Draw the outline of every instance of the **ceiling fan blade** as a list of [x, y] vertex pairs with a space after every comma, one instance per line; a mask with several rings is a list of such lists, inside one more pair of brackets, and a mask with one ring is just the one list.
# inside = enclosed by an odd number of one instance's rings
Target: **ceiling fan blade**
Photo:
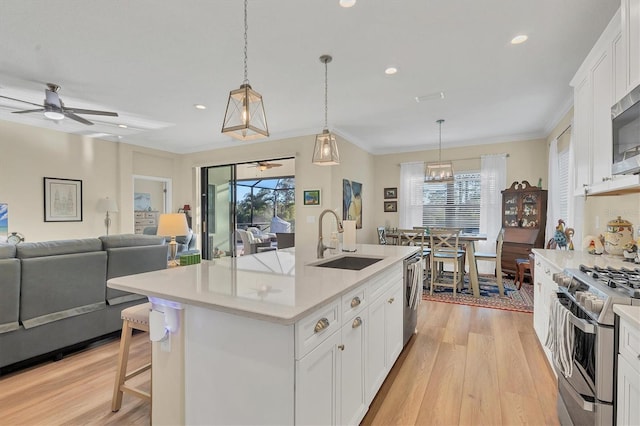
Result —
[[86, 109], [74, 108], [64, 107], [64, 110], [72, 113], [81, 114], [99, 115], [117, 117], [119, 113], [107, 111], [91, 110]]
[[42, 112], [46, 110], [44, 108], [40, 108], [38, 109], [27, 110], [17, 111], [13, 111], [12, 113], [20, 114], [27, 113], [38, 112]]
[[41, 104], [37, 104], [30, 102], [18, 99], [5, 96], [0, 95], [0, 98], [4, 98], [7, 99], [24, 103], [36, 106], [42, 107], [42, 105]]
[[91, 125], [95, 124], [67, 110], [63, 110], [63, 114], [67, 117], [74, 120], [86, 125]]

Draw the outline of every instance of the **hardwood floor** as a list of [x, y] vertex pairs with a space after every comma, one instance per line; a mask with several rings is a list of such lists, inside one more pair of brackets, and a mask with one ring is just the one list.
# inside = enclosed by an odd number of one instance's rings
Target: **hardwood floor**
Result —
[[[555, 380], [533, 331], [531, 314], [424, 301], [420, 306], [418, 334], [412, 338], [386, 380], [363, 421], [362, 425], [424, 425], [433, 424], [492, 425], [557, 424]], [[0, 425], [147, 425], [150, 420], [150, 405], [125, 393], [122, 409], [114, 414], [110, 410], [119, 340], [113, 340], [101, 345], [66, 357], [62, 361], [48, 363], [0, 377]], [[150, 348], [146, 334], [134, 335], [130, 358], [131, 368], [142, 365], [149, 356]], [[140, 379], [143, 385], [149, 386], [149, 376], [146, 372]]]

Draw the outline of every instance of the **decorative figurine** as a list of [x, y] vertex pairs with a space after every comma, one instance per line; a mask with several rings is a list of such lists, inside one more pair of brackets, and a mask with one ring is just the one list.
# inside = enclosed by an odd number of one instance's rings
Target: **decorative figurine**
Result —
[[583, 240], [582, 248], [586, 249], [589, 254], [600, 255], [603, 253], [604, 249], [600, 239], [591, 235], [587, 235]]

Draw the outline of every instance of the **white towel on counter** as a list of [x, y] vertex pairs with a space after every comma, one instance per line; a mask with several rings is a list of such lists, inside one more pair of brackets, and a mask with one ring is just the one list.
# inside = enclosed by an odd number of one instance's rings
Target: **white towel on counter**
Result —
[[416, 262], [408, 266], [409, 282], [411, 286], [409, 290], [409, 296], [408, 305], [410, 309], [417, 310], [419, 304], [421, 299], [422, 287], [422, 262]]
[[552, 353], [554, 364], [560, 373], [567, 377], [572, 376], [573, 365], [574, 327], [570, 320], [571, 313], [566, 307], [561, 304], [556, 295], [554, 295], [551, 303], [550, 310], [547, 339], [545, 345]]

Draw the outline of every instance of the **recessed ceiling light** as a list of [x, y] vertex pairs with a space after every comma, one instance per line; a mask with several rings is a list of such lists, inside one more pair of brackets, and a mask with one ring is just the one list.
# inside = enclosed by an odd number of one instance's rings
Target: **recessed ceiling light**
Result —
[[341, 7], [345, 8], [349, 8], [355, 5], [356, 1], [357, 0], [340, 0], [339, 3]]
[[124, 124], [119, 124], [118, 127], [121, 128], [126, 128], [124, 129], [128, 128], [128, 126]]
[[196, 109], [205, 110], [207, 107], [205, 105], [199, 104], [194, 104], [194, 106]]
[[397, 68], [393, 67], [387, 67], [389, 68], [385, 69], [385, 74], [390, 75], [392, 75], [398, 72]]
[[511, 40], [511, 44], [520, 44], [525, 42], [528, 38], [528, 36], [526, 35], [517, 35]]

